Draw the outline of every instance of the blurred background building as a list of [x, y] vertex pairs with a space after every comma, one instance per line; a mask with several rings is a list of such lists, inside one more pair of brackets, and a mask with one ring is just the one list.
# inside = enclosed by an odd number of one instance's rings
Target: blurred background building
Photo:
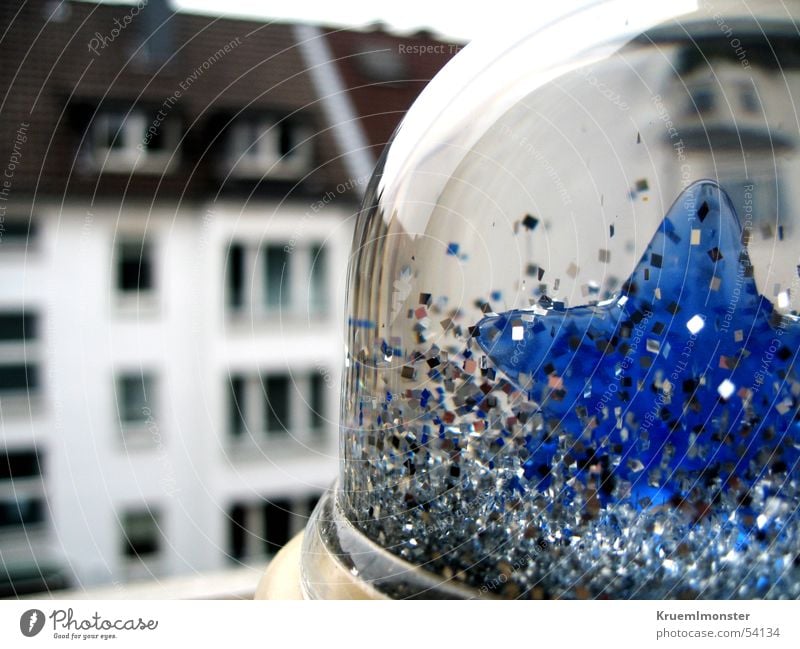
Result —
[[0, 108], [0, 556], [0, 597], [107, 584], [124, 590], [131, 581], [218, 570], [235, 565], [252, 566], [254, 584], [265, 560], [303, 526], [314, 503], [335, 477], [344, 274], [350, 249], [353, 218], [378, 154], [419, 91], [459, 48], [423, 32], [403, 37], [377, 28], [357, 31], [176, 13], [165, 0], [126, 4], [10, 0], [0, 5], [2, 76]]

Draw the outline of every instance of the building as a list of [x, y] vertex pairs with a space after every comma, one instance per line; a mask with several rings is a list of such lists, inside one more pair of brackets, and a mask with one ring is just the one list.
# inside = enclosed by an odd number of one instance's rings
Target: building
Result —
[[174, 13], [163, 1], [121, 5], [10, 1], [0, 7], [4, 77], [1, 115], [0, 256], [0, 570], [0, 597], [65, 587], [77, 588], [213, 570], [240, 563], [256, 567], [302, 527], [317, 498], [336, 476], [343, 282], [358, 201], [383, 145], [420, 89], [458, 49], [448, 44], [429, 56], [404, 56], [404, 46], [439, 44], [429, 34], [397, 37], [378, 29], [359, 32]]

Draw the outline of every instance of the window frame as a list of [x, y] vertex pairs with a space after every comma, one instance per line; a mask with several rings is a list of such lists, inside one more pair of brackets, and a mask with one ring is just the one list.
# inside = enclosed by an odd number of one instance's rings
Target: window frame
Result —
[[[266, 321], [298, 320], [309, 318], [314, 322], [329, 324], [331, 316], [331, 292], [330, 254], [324, 240], [313, 240], [296, 245], [286, 239], [274, 239], [256, 244], [241, 238], [234, 238], [228, 242], [225, 255], [223, 289], [223, 300], [225, 312], [228, 316]], [[270, 268], [270, 261], [277, 250], [284, 260], [280, 268]], [[272, 279], [279, 271], [280, 275], [274, 284]], [[273, 295], [279, 296], [273, 301]]]
[[[310, 490], [296, 494], [232, 500], [225, 510], [227, 530], [227, 555], [230, 561], [237, 563], [259, 562], [272, 557], [293, 538], [304, 529], [311, 512], [311, 505], [319, 500], [323, 493]], [[282, 518], [285, 513], [285, 540], [281, 534], [282, 545], [278, 547], [279, 541], [270, 530], [269, 512], [278, 512]]]
[[[719, 107], [719, 99], [714, 85], [708, 82], [703, 82], [697, 81], [686, 85], [688, 94], [686, 106], [686, 115], [692, 117], [706, 119], [716, 114]], [[706, 95], [709, 102], [707, 106], [698, 104], [697, 97], [701, 94]]]
[[[27, 402], [31, 399], [41, 396], [43, 388], [43, 377], [41, 367], [42, 360], [41, 317], [37, 311], [27, 309], [23, 306], [15, 307], [10, 306], [0, 310], [0, 317], [12, 315], [20, 315], [22, 319], [22, 336], [17, 338], [0, 339], [0, 373], [7, 369], [22, 367], [25, 375], [25, 385], [14, 388], [8, 388], [0, 387], [0, 396], [3, 400], [4, 408], [10, 401]], [[28, 333], [27, 329], [33, 329], [33, 333]]]
[[[3, 470], [9, 474], [0, 478], [0, 502], [5, 506], [11, 505], [19, 507], [19, 503], [24, 500], [34, 503], [40, 508], [38, 520], [27, 522], [23, 520], [17, 524], [7, 525], [0, 525], [0, 537], [6, 537], [20, 534], [26, 536], [38, 533], [47, 528], [49, 523], [48, 506], [43, 478], [43, 462], [41, 454], [36, 447], [25, 447], [23, 448], [10, 448], [0, 455], [0, 462], [4, 463]], [[15, 453], [29, 453], [33, 455], [33, 471], [20, 475], [14, 475], [14, 471], [9, 467], [9, 455]]]
[[[123, 231], [114, 237], [112, 253], [111, 292], [114, 298], [113, 306], [118, 314], [139, 316], [143, 313], [149, 315], [157, 312], [159, 308], [161, 275], [159, 264], [159, 246], [154, 234], [131, 231]], [[148, 286], [139, 288], [123, 289], [123, 274], [124, 255], [123, 248], [128, 246], [139, 251], [139, 273], [146, 262], [148, 277]]]
[[[222, 172], [237, 178], [288, 180], [298, 180], [312, 170], [314, 158], [313, 136], [314, 132], [310, 125], [301, 120], [290, 117], [279, 118], [273, 115], [244, 115], [236, 118], [230, 126], [226, 141], [226, 154]], [[281, 153], [285, 137], [292, 143], [286, 153]]]
[[128, 110], [109, 109], [98, 111], [93, 118], [89, 140], [95, 169], [101, 173], [124, 173], [163, 174], [173, 171], [178, 165], [178, 152], [181, 133], [181, 126], [175, 117], [162, 121], [157, 127], [165, 145], [163, 150], [150, 150], [143, 146], [148, 129], [154, 122], [154, 117], [158, 111], [153, 111], [153, 118], [144, 108], [135, 108]]
[[[159, 506], [143, 505], [125, 507], [117, 514], [119, 553], [119, 557], [128, 580], [139, 579], [152, 579], [154, 575], [159, 574], [166, 558], [167, 542], [168, 536], [164, 531], [164, 512]], [[151, 519], [153, 524], [154, 540], [154, 550], [143, 554], [136, 552], [131, 540], [127, 518], [136, 516], [147, 517]]]
[[[116, 414], [116, 424], [118, 428], [121, 441], [124, 447], [139, 446], [151, 446], [155, 444], [156, 432], [160, 439], [161, 433], [155, 422], [158, 410], [158, 401], [159, 379], [156, 369], [145, 368], [134, 370], [120, 369], [115, 372], [113, 384], [114, 388], [114, 410]], [[131, 384], [144, 384], [142, 387], [144, 399], [140, 408], [141, 416], [134, 419], [129, 419], [125, 417], [127, 406], [125, 402], [127, 396], [124, 392], [128, 389], [123, 386], [129, 379]]]
[[[11, 213], [0, 217], [0, 259], [2, 259], [2, 254], [27, 253], [37, 252], [39, 250], [40, 228], [40, 221], [35, 217], [16, 213]], [[15, 227], [21, 225], [28, 230], [24, 237], [13, 234], [9, 238], [9, 232], [13, 232], [8, 226]]]
[[[118, 294], [125, 296], [138, 295], [151, 295], [156, 292], [155, 253], [152, 238], [146, 235], [137, 239], [129, 235], [123, 235], [115, 240], [114, 270], [115, 290]], [[146, 261], [148, 286], [144, 287], [140, 285], [134, 288], [126, 288], [122, 286], [124, 279], [124, 272], [122, 265], [125, 261], [123, 248], [130, 247], [131, 250], [138, 249], [139, 253], [138, 258], [139, 276], [141, 280], [143, 261]]]
[[[232, 452], [235, 459], [250, 460], [266, 457], [294, 457], [320, 450], [330, 452], [329, 445], [336, 439], [332, 432], [330, 415], [331, 399], [327, 392], [327, 376], [331, 376], [328, 368], [308, 367], [301, 369], [288, 369], [282, 368], [259, 370], [232, 370], [226, 373], [223, 384], [224, 396], [224, 409], [221, 416], [224, 423], [222, 427], [227, 451]], [[286, 381], [285, 411], [271, 415], [267, 381], [279, 379]], [[234, 381], [241, 382], [242, 397], [234, 401], [232, 385]], [[319, 412], [316, 417], [311, 409], [315, 407], [314, 381], [318, 383]], [[283, 426], [272, 425], [281, 415]], [[241, 424], [238, 430], [233, 424], [240, 420]], [[254, 455], [253, 450], [260, 451]]]

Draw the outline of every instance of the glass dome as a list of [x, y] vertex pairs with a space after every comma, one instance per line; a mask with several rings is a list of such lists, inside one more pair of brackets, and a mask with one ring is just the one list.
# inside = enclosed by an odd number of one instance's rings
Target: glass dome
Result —
[[615, 598], [793, 598], [800, 597], [798, 371], [800, 286], [800, 161], [798, 3], [698, 2], [596, 2], [518, 37], [471, 44], [432, 82], [405, 118], [378, 165], [357, 224], [349, 274], [346, 345], [340, 432], [342, 464], [337, 489], [316, 510], [305, 539], [304, 588], [310, 598], [336, 595], [320, 566], [325, 553], [358, 588], [386, 597]]

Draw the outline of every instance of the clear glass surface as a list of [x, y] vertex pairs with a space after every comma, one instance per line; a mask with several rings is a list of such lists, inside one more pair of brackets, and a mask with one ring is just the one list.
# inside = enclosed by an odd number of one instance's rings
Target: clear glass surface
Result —
[[[356, 536], [441, 583], [482, 596], [516, 597], [705, 598], [800, 597], [798, 541], [798, 394], [800, 196], [798, 3], [720, 2], [611, 2], [595, 3], [524, 35], [470, 45], [432, 82], [406, 117], [376, 169], [356, 230], [349, 280], [341, 437], [342, 465], [335, 506]], [[381, 591], [397, 597], [404, 593], [383, 581]]]

